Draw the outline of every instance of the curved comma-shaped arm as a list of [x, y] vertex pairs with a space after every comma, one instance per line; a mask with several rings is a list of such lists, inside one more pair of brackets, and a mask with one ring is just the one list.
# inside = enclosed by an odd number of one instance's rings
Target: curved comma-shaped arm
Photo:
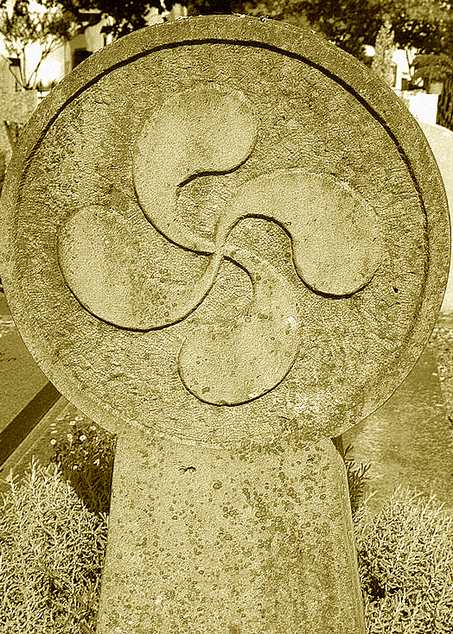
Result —
[[[302, 329], [297, 307], [295, 282], [280, 274], [268, 260], [228, 244], [230, 232], [243, 218], [256, 217], [277, 223], [291, 238], [294, 267], [300, 279], [315, 292], [330, 297], [349, 296], [364, 287], [374, 276], [380, 261], [380, 244], [374, 210], [346, 184], [327, 174], [316, 174], [296, 168], [277, 171], [257, 177], [242, 185], [218, 218], [214, 239], [193, 235], [181, 221], [176, 204], [180, 189], [190, 180], [204, 174], [221, 174], [235, 169], [247, 159], [253, 150], [257, 133], [257, 120], [249, 101], [238, 91], [225, 91], [213, 85], [177, 93], [165, 101], [146, 122], [136, 143], [133, 171], [138, 200], [147, 219], [168, 240], [186, 250], [207, 255], [209, 263], [200, 279], [187, 285], [187, 290], [163, 320], [140, 308], [145, 303], [157, 301], [150, 290], [144, 297], [144, 287], [131, 279], [143, 258], [150, 255], [121, 216], [96, 206], [78, 210], [62, 229], [59, 241], [60, 264], [67, 283], [81, 304], [98, 317], [119, 327], [145, 331], [174, 324], [193, 312], [211, 290], [225, 256], [247, 272], [253, 284], [253, 298], [247, 311], [237, 321], [225, 323], [220, 316], [218, 323], [201, 326], [184, 341], [178, 359], [179, 374], [185, 387], [200, 400], [217, 405], [237, 405], [263, 395], [282, 381], [298, 356]], [[87, 239], [93, 249], [101, 248], [105, 256], [96, 273], [103, 283], [93, 286], [93, 268], [85, 265]], [[235, 131], [234, 144], [230, 139], [233, 127]]]

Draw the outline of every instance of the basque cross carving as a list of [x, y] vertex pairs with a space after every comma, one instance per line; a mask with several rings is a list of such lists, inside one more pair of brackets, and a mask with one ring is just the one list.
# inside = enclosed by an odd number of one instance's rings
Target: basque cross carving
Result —
[[[374, 209], [346, 183], [327, 173], [312, 173], [309, 167], [277, 170], [245, 181], [218, 214], [214, 236], [209, 238], [193, 234], [183, 222], [183, 210], [178, 205], [179, 192], [190, 181], [205, 174], [225, 174], [238, 168], [251, 157], [259, 129], [259, 123], [250, 103], [240, 91], [226, 90], [213, 86], [204, 86], [178, 93], [164, 101], [145, 123], [134, 147], [133, 176], [139, 204], [149, 222], [169, 241], [187, 251], [207, 256], [207, 265], [201, 277], [190, 284], [178, 301], [157, 291], [148, 280], [145, 287], [138, 274], [143, 259], [154, 256], [134, 235], [134, 227], [116, 212], [97, 205], [78, 209], [63, 227], [59, 237], [59, 260], [66, 282], [80, 303], [95, 316], [120, 328], [147, 331], [171, 326], [192, 314], [208, 295], [226, 258], [248, 273], [253, 287], [253, 299], [244, 314], [234, 323], [217, 322], [201, 326], [183, 342], [177, 362], [180, 378], [187, 389], [201, 401], [217, 405], [236, 405], [252, 400], [271, 390], [285, 378], [298, 355], [303, 325], [296, 302], [295, 283], [303, 283], [314, 292], [334, 299], [354, 294], [370, 282], [380, 263], [381, 252]], [[279, 272], [264, 254], [257, 255], [229, 244], [229, 237], [241, 220], [251, 217], [277, 223], [291, 239], [293, 264], [297, 275], [296, 282]], [[97, 235], [97, 248], [102, 248], [104, 265], [101, 270], [86, 274], [81, 262], [85, 256], [82, 236]], [[115, 296], [93, 292], [92, 274], [103, 275]], [[226, 147], [224, 141], [232, 127], [239, 131], [233, 144]], [[108, 239], [111, 232], [123, 234], [122, 244]], [[134, 266], [122, 256], [125, 248], [133, 253]], [[249, 370], [244, 378], [243, 366]]]

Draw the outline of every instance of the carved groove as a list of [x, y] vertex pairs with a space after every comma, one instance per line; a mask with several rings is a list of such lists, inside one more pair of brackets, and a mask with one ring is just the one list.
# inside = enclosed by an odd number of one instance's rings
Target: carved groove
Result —
[[[95, 206], [79, 210], [70, 219], [59, 236], [60, 264], [67, 283], [82, 305], [97, 317], [122, 328], [148, 330], [170, 326], [192, 313], [209, 294], [225, 256], [249, 274], [253, 287], [253, 299], [245, 314], [233, 322], [204, 325], [188, 336], [179, 352], [178, 369], [185, 388], [202, 401], [217, 405], [238, 405], [259, 397], [279, 384], [289, 372], [299, 353], [302, 326], [297, 307], [297, 288], [265, 259], [228, 246], [230, 232], [244, 219], [254, 217], [277, 223], [289, 236], [292, 246], [293, 263], [300, 280], [315, 292], [334, 297], [350, 296], [368, 284], [379, 266], [381, 254], [374, 210], [346, 184], [327, 174], [314, 174], [298, 169], [286, 169], [263, 175], [243, 184], [219, 216], [213, 240], [191, 234], [178, 214], [176, 202], [179, 190], [185, 183], [202, 174], [222, 174], [236, 169], [252, 154], [257, 132], [257, 120], [251, 105], [242, 93], [210, 85], [185, 91], [168, 98], [145, 124], [136, 143], [133, 170], [138, 200], [147, 219], [169, 241], [187, 251], [206, 255], [209, 263], [204, 273], [177, 302], [171, 303], [164, 319], [143, 308], [143, 302], [156, 302], [156, 295], [135, 274], [148, 248], [119, 215]], [[101, 256], [88, 266], [86, 261], [93, 242]], [[230, 144], [230, 129], [240, 130]], [[93, 269], [99, 284], [93, 286]]]

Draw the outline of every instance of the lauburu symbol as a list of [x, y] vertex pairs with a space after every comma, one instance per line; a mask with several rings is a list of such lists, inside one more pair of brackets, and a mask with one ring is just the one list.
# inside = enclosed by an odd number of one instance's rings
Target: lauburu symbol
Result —
[[[200, 278], [189, 283], [185, 292], [163, 310], [156, 309], [168, 301], [157, 293], [151, 280], [140, 276], [141, 260], [152, 256], [141, 238], [121, 215], [99, 206], [90, 206], [76, 211], [62, 229], [59, 238], [59, 259], [66, 282], [80, 303], [96, 317], [122, 328], [146, 331], [170, 326], [184, 319], [201, 304], [212, 288], [223, 262], [227, 258], [249, 274], [253, 288], [253, 298], [247, 310], [237, 321], [225, 323], [220, 316], [218, 323], [201, 326], [185, 339], [179, 354], [178, 371], [184, 386], [201, 401], [218, 405], [237, 405], [258, 397], [271, 390], [284, 379], [298, 355], [303, 326], [298, 314], [296, 287], [299, 278], [314, 292], [331, 298], [351, 295], [369, 283], [380, 262], [380, 247], [375, 212], [367, 202], [346, 184], [328, 174], [312, 173], [298, 168], [281, 170], [259, 176], [243, 184], [219, 215], [213, 239], [192, 234], [182, 220], [178, 197], [185, 184], [200, 175], [223, 174], [237, 169], [252, 153], [258, 133], [257, 118], [249, 101], [238, 90], [225, 90], [215, 86], [205, 86], [179, 93], [167, 99], [146, 122], [136, 143], [133, 167], [134, 182], [141, 209], [153, 227], [169, 241], [187, 251], [207, 255], [208, 264]], [[291, 239], [293, 263], [298, 277], [291, 281], [264, 258], [228, 244], [230, 233], [243, 218], [254, 217], [277, 223]], [[89, 260], [92, 252], [97, 252], [96, 261]]]

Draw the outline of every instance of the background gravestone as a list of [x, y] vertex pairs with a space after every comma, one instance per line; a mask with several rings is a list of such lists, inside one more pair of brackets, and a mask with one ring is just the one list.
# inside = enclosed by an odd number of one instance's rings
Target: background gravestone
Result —
[[38, 93], [34, 90], [26, 90], [28, 91], [6, 92], [0, 92], [0, 147], [6, 154], [9, 160], [11, 153], [11, 149], [17, 140], [19, 129], [22, 126], [28, 121], [38, 102]]
[[[445, 357], [439, 347], [441, 339], [436, 345], [427, 347], [408, 377], [387, 402], [373, 414], [346, 432], [342, 438], [345, 445], [352, 444], [354, 460], [372, 465], [367, 488], [371, 494], [367, 507], [377, 513], [382, 507], [383, 502], [391, 495], [397, 485], [408, 485], [429, 496], [433, 492], [446, 509], [452, 508], [453, 472], [451, 468], [453, 453], [453, 440], [451, 414], [448, 410], [451, 401], [448, 378], [444, 374], [442, 390], [437, 370], [445, 366]], [[450, 211], [450, 224], [453, 208], [453, 132], [438, 125], [419, 122], [433, 153], [442, 176]], [[451, 329], [451, 312], [453, 308], [453, 278], [450, 267], [448, 282], [441, 309], [441, 320], [437, 321], [438, 330]], [[444, 354], [448, 355], [448, 344]]]
[[31, 90], [18, 92], [0, 92], [0, 193], [2, 188], [6, 168], [7, 164], [11, 157], [12, 150], [17, 140], [21, 127], [28, 121], [38, 102], [38, 95], [37, 91]]
[[[424, 122], [419, 123], [427, 139], [435, 158], [442, 176], [448, 200], [450, 215], [450, 225], [452, 220], [453, 208], [453, 131], [438, 125], [429, 124]], [[453, 311], [453, 276], [450, 271], [449, 278], [441, 310], [441, 312], [446, 313]]]
[[444, 190], [427, 143], [402, 103], [360, 64], [308, 31], [240, 16], [216, 16], [151, 27], [127, 37], [81, 64], [42, 104], [22, 138], [6, 186], [7, 258], [5, 284], [12, 312], [27, 345], [56, 387], [94, 420], [118, 434], [107, 557], [104, 573], [98, 632], [364, 632], [344, 466], [330, 440], [380, 406], [409, 372], [426, 342], [440, 306], [448, 269], [449, 229]]

